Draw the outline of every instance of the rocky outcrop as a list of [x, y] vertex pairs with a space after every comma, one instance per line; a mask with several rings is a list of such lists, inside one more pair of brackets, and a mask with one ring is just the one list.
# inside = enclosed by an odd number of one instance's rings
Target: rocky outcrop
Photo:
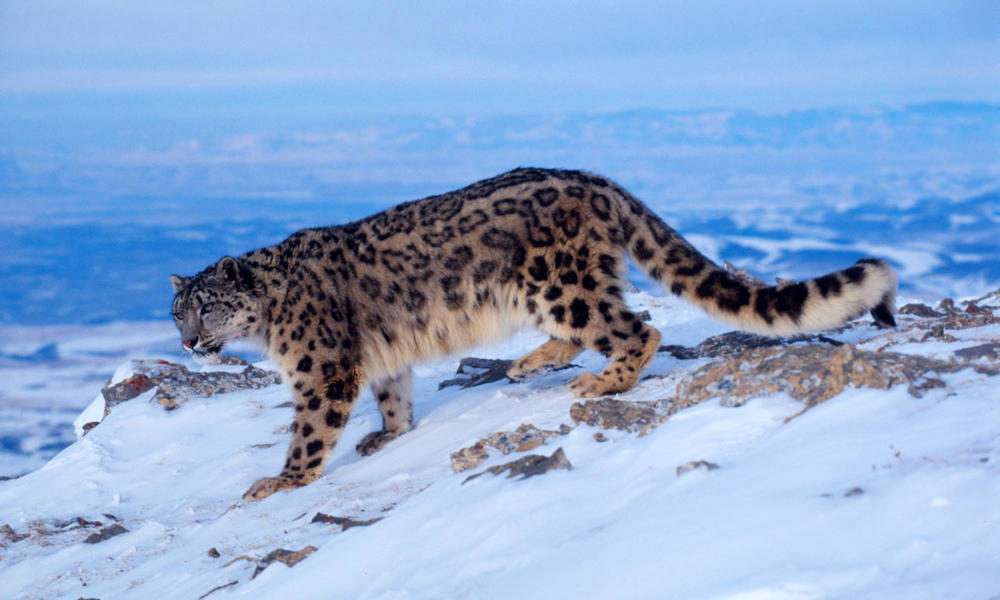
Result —
[[153, 388], [158, 388], [153, 399], [168, 410], [175, 409], [191, 397], [206, 397], [246, 389], [256, 389], [280, 383], [281, 379], [278, 373], [257, 368], [235, 357], [221, 357], [224, 365], [245, 366], [240, 372], [217, 371], [194, 372], [181, 365], [160, 360], [134, 360], [132, 369], [134, 374], [120, 382], [105, 387], [102, 391], [105, 401], [105, 415], [116, 405], [133, 398]]
[[839, 394], [849, 387], [866, 387], [885, 389], [898, 384], [906, 385], [910, 394], [918, 398], [928, 389], [945, 386], [939, 376], [969, 368], [991, 376], [1000, 373], [999, 367], [976, 364], [967, 360], [944, 361], [918, 355], [859, 350], [849, 345], [838, 347], [812, 344], [785, 348], [754, 349], [725, 360], [712, 362], [696, 370], [680, 382], [674, 400], [689, 405], [717, 397], [725, 406], [740, 406], [751, 398], [783, 391], [803, 403], [806, 410]]
[[488, 448], [492, 448], [505, 455], [532, 450], [542, 445], [548, 439], [564, 435], [572, 429], [565, 425], [558, 430], [542, 430], [530, 424], [522, 424], [514, 431], [501, 431], [481, 439], [471, 446], [459, 450], [451, 454], [451, 467], [454, 472], [460, 472], [476, 467], [488, 458]]

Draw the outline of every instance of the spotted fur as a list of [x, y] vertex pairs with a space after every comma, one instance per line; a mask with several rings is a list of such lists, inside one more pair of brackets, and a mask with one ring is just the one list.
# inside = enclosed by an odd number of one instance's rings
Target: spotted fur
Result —
[[411, 364], [502, 337], [527, 326], [551, 334], [552, 340], [514, 363], [509, 375], [520, 379], [566, 363], [586, 348], [607, 356], [610, 364], [600, 374], [583, 373], [569, 384], [577, 395], [594, 396], [630, 389], [659, 346], [660, 333], [640, 320], [622, 301], [624, 254], [673, 293], [697, 304], [713, 316], [745, 330], [780, 335], [830, 328], [870, 310], [879, 326], [892, 326], [896, 281], [892, 269], [880, 259], [862, 259], [849, 268], [810, 280], [773, 287], [755, 286], [728, 273], [702, 255], [628, 192], [602, 177], [575, 171], [518, 169], [447, 194], [409, 202], [347, 225], [301, 230], [277, 245], [223, 259], [191, 278], [174, 276], [174, 312], [184, 345], [197, 359], [212, 360], [228, 339], [260, 338], [295, 394], [293, 437], [282, 473], [256, 482], [244, 496], [250, 501], [316, 480], [340, 435], [363, 385], [371, 384], [383, 416], [383, 429], [366, 437], [357, 449], [368, 454], [412, 427]]

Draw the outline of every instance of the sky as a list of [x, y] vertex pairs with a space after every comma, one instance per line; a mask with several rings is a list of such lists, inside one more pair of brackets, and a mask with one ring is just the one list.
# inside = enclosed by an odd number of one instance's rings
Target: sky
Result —
[[735, 107], [774, 110], [816, 106], [1000, 100], [1000, 4], [992, 0], [877, 0], [813, 2], [770, 0], [748, 3], [713, 0], [681, 1], [603, 0], [540, 2], [526, 0], [391, 2], [184, 0], [57, 2], [0, 2], [0, 90], [9, 111], [26, 113], [89, 103], [127, 112], [147, 106], [209, 113], [237, 106], [243, 110], [295, 107], [344, 114], [483, 114], [565, 111], [609, 111], [640, 107], [671, 108]]

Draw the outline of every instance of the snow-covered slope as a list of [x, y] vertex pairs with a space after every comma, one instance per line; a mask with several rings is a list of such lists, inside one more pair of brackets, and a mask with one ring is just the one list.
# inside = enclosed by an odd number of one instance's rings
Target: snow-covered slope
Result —
[[[555, 372], [523, 384], [500, 382], [467, 389], [436, 387], [455, 372], [457, 356], [418, 368], [416, 382], [417, 428], [368, 458], [357, 455], [353, 445], [381, 423], [369, 394], [361, 400], [322, 478], [305, 488], [276, 494], [257, 504], [243, 504], [239, 497], [254, 480], [280, 470], [288, 440], [289, 392], [281, 386], [190, 400], [168, 413], [147, 394], [117, 406], [103, 422], [36, 472], [0, 484], [0, 528], [0, 598], [500, 598], [991, 598], [1000, 595], [1000, 400], [996, 378], [968, 369], [941, 375], [916, 398], [901, 384], [886, 390], [854, 387], [788, 421], [804, 407], [784, 392], [756, 398], [735, 409], [713, 399], [680, 411], [646, 435], [580, 425], [531, 452], [548, 455], [561, 446], [573, 467], [522, 480], [488, 474], [464, 483], [469, 474], [518, 458], [496, 454], [474, 470], [453, 474], [448, 456], [487, 435], [529, 423], [548, 431], [573, 422], [567, 413], [576, 399], [564, 386], [580, 369]], [[987, 325], [920, 340], [913, 331], [880, 332], [862, 323], [831, 336], [863, 350], [891, 350], [948, 360], [958, 350], [1000, 340], [1000, 324]], [[629, 303], [649, 311], [666, 344], [693, 345], [725, 330], [680, 301], [635, 293]], [[647, 370], [649, 377], [619, 399], [651, 402], [672, 396], [681, 380], [711, 359], [680, 360], [662, 352]], [[514, 358], [545, 339], [526, 332], [503, 344], [476, 350], [478, 356]], [[261, 560], [278, 548], [306, 551], [293, 567], [274, 563], [252, 578]], [[348, 527], [311, 520], [318, 513], [377, 523]], [[92, 544], [84, 540], [116, 524], [128, 531]], [[582, 369], [599, 369], [602, 358], [587, 352], [577, 361]], [[720, 468], [677, 471], [692, 461], [708, 461]]]

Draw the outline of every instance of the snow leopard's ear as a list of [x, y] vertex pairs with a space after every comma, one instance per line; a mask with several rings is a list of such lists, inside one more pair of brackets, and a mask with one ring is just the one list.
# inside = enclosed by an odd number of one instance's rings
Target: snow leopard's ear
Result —
[[235, 283], [239, 282], [240, 269], [237, 259], [230, 256], [225, 256], [216, 264], [216, 273], [218, 277], [229, 282]]
[[175, 293], [179, 293], [190, 280], [190, 278], [174, 274], [170, 276], [170, 279]]
[[238, 290], [249, 290], [253, 288], [254, 282], [254, 277], [252, 273], [239, 259], [229, 256], [225, 256], [216, 264], [216, 272], [217, 276], [227, 282], [233, 284]]

